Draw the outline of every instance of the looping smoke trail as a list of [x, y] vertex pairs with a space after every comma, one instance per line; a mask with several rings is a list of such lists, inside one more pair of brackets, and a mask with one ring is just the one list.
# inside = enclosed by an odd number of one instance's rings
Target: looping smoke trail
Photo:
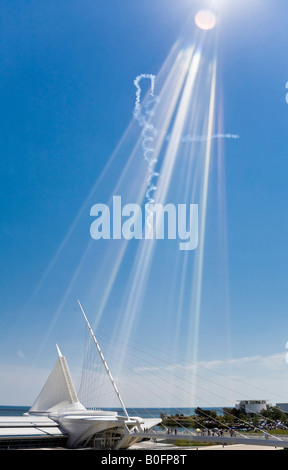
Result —
[[140, 80], [144, 78], [146, 78], [150, 79], [151, 83], [151, 96], [154, 97], [155, 77], [155, 75], [149, 74], [142, 74], [140, 75], [135, 78], [134, 83], [137, 89], [136, 92], [136, 100], [134, 110], [134, 117], [141, 122], [142, 126], [145, 121], [145, 120], [142, 121], [141, 107], [140, 102], [141, 89], [139, 85]]
[[[153, 214], [151, 207], [154, 204], [153, 193], [158, 187], [152, 182], [153, 178], [158, 176], [160, 174], [156, 172], [155, 173], [154, 168], [157, 162], [157, 158], [155, 158], [155, 149], [153, 146], [153, 142], [157, 134], [157, 130], [155, 129], [154, 125], [149, 122], [154, 113], [153, 109], [149, 108], [155, 103], [159, 101], [159, 97], [155, 96], [154, 97], [155, 75], [149, 74], [141, 74], [133, 81], [136, 88], [136, 100], [133, 115], [141, 127], [143, 127], [141, 135], [142, 135], [142, 140], [141, 147], [142, 145], [144, 159], [148, 162], [148, 168], [149, 174], [147, 180], [147, 184], [146, 197], [148, 201], [146, 205], [146, 210], [148, 214], [146, 221], [150, 233], [151, 230], [151, 225], [150, 221]], [[151, 83], [150, 93], [151, 97], [144, 106], [144, 112], [142, 111], [142, 107], [140, 103], [141, 93], [141, 88], [139, 84], [140, 80], [143, 79], [149, 79]]]
[[[146, 205], [146, 211], [148, 215], [146, 218], [146, 222], [150, 234], [151, 228], [150, 220], [153, 215], [152, 208], [154, 202], [153, 193], [158, 187], [152, 182], [153, 178], [159, 176], [159, 173], [155, 172], [154, 169], [157, 162], [157, 158], [155, 158], [155, 149], [153, 146], [153, 141], [157, 135], [161, 134], [161, 130], [157, 130], [151, 121], [155, 111], [150, 107], [161, 100], [158, 96], [154, 96], [155, 80], [155, 75], [149, 74], [140, 74], [135, 78], [134, 83], [136, 90], [136, 99], [133, 114], [134, 118], [138, 121], [139, 125], [143, 128], [141, 133], [142, 137], [141, 147], [142, 145], [144, 159], [148, 162], [148, 168], [149, 174], [147, 180], [147, 184], [146, 197], [148, 201]], [[191, 142], [203, 142], [214, 139], [238, 139], [240, 135], [234, 134], [224, 134], [219, 133], [208, 136], [202, 135], [198, 136], [192, 135], [180, 136], [180, 142], [184, 143]], [[147, 101], [144, 106], [144, 112], [141, 105], [141, 89], [139, 82], [143, 79], [149, 79], [151, 83], [150, 88], [150, 93], [151, 97]], [[169, 141], [178, 137], [167, 133], [164, 140]]]

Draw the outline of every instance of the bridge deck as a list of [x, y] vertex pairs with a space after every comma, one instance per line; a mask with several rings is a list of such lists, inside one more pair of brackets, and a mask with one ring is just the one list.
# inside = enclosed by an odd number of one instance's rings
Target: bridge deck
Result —
[[235, 444], [240, 444], [258, 446], [268, 446], [280, 448], [288, 448], [288, 438], [284, 437], [272, 437], [271, 434], [268, 438], [262, 437], [249, 437], [245, 434], [237, 435], [232, 437], [229, 435], [215, 436], [211, 436], [201, 435], [189, 433], [180, 432], [177, 434], [170, 434], [159, 432], [142, 432], [136, 432], [137, 436], [147, 439], [153, 439], [157, 441], [174, 441], [182, 440], [194, 442], [207, 442], [211, 443], [228, 445]]

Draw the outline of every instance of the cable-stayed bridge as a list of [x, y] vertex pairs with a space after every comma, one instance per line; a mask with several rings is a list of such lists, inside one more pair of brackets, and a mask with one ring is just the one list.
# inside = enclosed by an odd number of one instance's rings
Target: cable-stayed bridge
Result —
[[161, 432], [140, 432], [136, 435], [145, 439], [150, 439], [159, 442], [171, 442], [183, 441], [187, 442], [191, 441], [191, 445], [199, 442], [199, 444], [203, 443], [229, 445], [240, 444], [250, 446], [261, 446], [279, 448], [288, 448], [288, 437], [274, 436], [272, 434], [268, 435], [263, 434], [262, 436], [250, 436], [245, 434], [239, 433], [232, 437], [229, 433], [224, 433], [220, 435], [215, 435], [211, 436], [195, 434], [191, 432], [181, 431], [176, 434], [169, 434], [159, 431]]
[[[288, 448], [287, 425], [278, 418], [269, 417], [253, 410], [253, 421], [251, 414], [234, 414], [235, 405], [231, 408], [223, 408], [223, 416], [214, 415], [204, 409], [199, 408], [200, 415], [192, 416], [184, 416], [181, 411], [174, 416], [168, 416], [164, 410], [158, 410], [172, 422], [171, 426], [172, 432], [168, 431], [164, 419], [162, 423], [163, 429], [159, 427], [159, 421], [156, 428], [145, 428], [145, 424], [135, 425], [125, 432], [127, 439], [135, 437], [135, 441], [150, 440], [159, 443], [174, 443], [178, 441], [191, 442], [192, 447], [198, 443], [220, 444], [225, 446], [239, 444], [247, 446], [259, 446], [275, 448]], [[113, 390], [115, 396], [120, 404], [126, 418], [132, 419], [125, 406], [109, 370], [105, 359], [81, 305], [78, 301], [93, 340], [92, 345], [93, 349], [100, 360], [100, 367], [104, 367], [107, 373], [108, 384]], [[129, 390], [134, 399], [138, 396], [140, 388], [133, 390], [135, 383], [135, 368], [133, 376], [133, 381], [129, 383]], [[209, 377], [209, 392], [213, 395], [213, 389], [220, 385]], [[151, 382], [154, 387], [158, 386], [160, 368], [156, 367], [156, 380]], [[178, 389], [182, 388], [181, 377], [173, 372], [173, 377], [179, 379], [175, 386]], [[161, 399], [165, 399], [170, 382], [165, 380], [166, 389], [161, 394]], [[94, 369], [98, 359], [92, 353], [89, 357]], [[266, 402], [266, 400], [247, 400], [251, 408], [251, 403]], [[188, 383], [188, 393], [192, 396], [190, 380], [182, 380]], [[183, 424], [182, 419], [188, 422], [191, 417], [191, 428]], [[164, 362], [165, 372], [169, 373], [169, 363]], [[96, 382], [92, 382], [92, 393], [94, 393]], [[154, 370], [149, 361], [149, 371]], [[272, 429], [277, 429], [277, 434], [273, 434]], [[151, 349], [148, 349], [148, 354], [151, 358]], [[207, 391], [205, 387], [200, 387], [202, 391]], [[133, 353], [133, 361], [135, 358], [135, 347]], [[89, 378], [91, 370], [87, 367]], [[211, 430], [211, 421], [215, 428]], [[143, 357], [143, 350], [141, 350], [141, 360]], [[149, 417], [149, 409], [145, 410]], [[151, 413], [151, 419], [156, 417]], [[224, 388], [232, 388], [224, 385]], [[137, 414], [137, 408], [133, 411]], [[220, 396], [218, 391], [215, 395]], [[281, 435], [280, 426], [283, 431]], [[103, 388], [107, 394], [107, 389]]]

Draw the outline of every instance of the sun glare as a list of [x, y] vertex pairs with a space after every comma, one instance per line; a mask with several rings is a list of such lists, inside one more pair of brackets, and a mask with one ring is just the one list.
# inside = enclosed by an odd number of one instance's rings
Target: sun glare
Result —
[[216, 24], [216, 18], [215, 14], [211, 11], [207, 10], [200, 10], [195, 16], [195, 22], [198, 27], [203, 30], [210, 30], [214, 28]]

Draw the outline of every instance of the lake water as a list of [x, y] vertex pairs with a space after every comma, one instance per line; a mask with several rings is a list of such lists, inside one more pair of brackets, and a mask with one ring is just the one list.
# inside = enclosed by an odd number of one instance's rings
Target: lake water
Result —
[[[183, 414], [186, 416], [194, 415], [195, 408], [162, 408], [164, 409], [156, 408], [127, 408], [127, 411], [130, 416], [138, 416], [144, 418], [159, 418], [162, 412], [168, 415]], [[29, 411], [30, 406], [0, 406], [0, 416], [21, 416]], [[104, 407], [103, 410], [117, 411], [119, 414], [123, 414], [123, 410], [120, 408], [113, 408], [109, 409]], [[218, 414], [222, 414], [222, 408], [220, 407], [218, 408], [202, 408], [205, 410], [215, 410]]]

